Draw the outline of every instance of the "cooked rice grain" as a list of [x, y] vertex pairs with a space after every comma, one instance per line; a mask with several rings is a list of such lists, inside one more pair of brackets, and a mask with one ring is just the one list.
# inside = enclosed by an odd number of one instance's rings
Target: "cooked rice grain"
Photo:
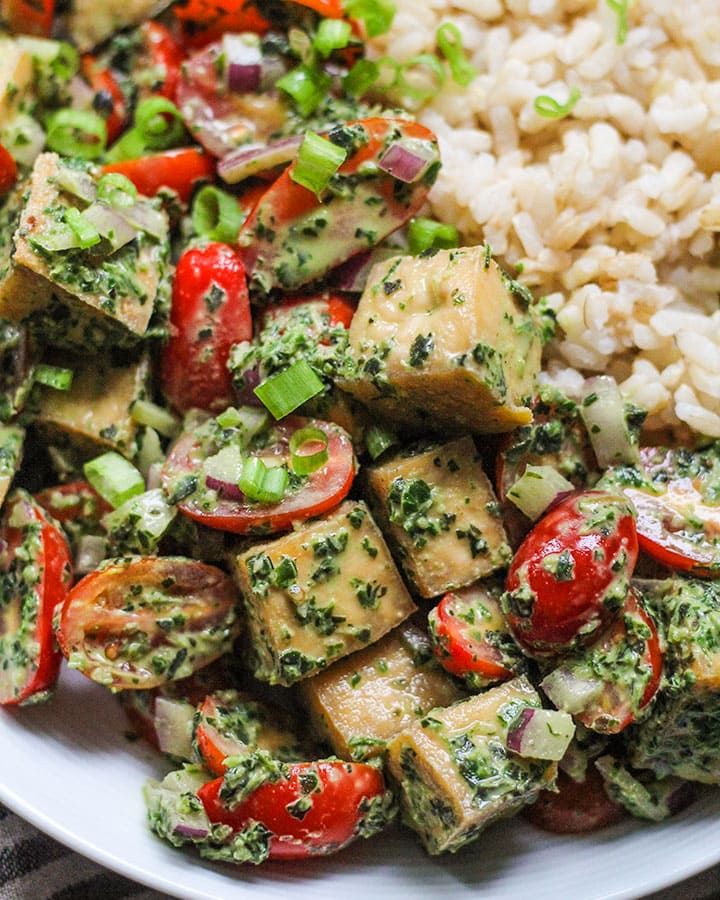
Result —
[[[629, 5], [629, 30], [624, 45], [616, 41], [617, 18], [605, 0], [441, 0], [397, 0], [398, 12], [390, 33], [376, 42], [376, 50], [402, 60], [435, 49], [435, 30], [444, 20], [457, 23], [478, 75], [467, 89], [450, 83], [418, 116], [439, 135], [445, 164], [431, 198], [436, 216], [458, 224], [468, 242], [488, 241], [509, 268], [520, 266], [523, 280], [556, 309], [562, 332], [548, 348], [546, 377], [570, 390], [577, 390], [585, 373], [613, 373], [627, 396], [649, 409], [648, 428], [720, 436], [720, 245], [720, 4], [715, 0], [634, 0]], [[564, 104], [573, 86], [582, 94], [568, 117], [557, 121], [537, 114], [533, 101], [543, 93]]]

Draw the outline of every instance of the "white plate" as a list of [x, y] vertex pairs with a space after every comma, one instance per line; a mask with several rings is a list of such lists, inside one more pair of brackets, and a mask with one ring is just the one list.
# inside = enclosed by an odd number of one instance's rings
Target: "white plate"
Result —
[[270, 900], [289, 896], [319, 900], [387, 900], [420, 895], [439, 900], [513, 900], [530, 895], [535, 900], [604, 900], [637, 897], [678, 881], [720, 861], [720, 791], [707, 791], [697, 803], [669, 823], [655, 826], [626, 822], [595, 835], [566, 838], [542, 834], [520, 820], [510, 820], [488, 830], [480, 840], [454, 857], [428, 858], [409, 834], [396, 831], [370, 841], [363, 841], [335, 857], [310, 863], [270, 864], [257, 868], [210, 864], [160, 843], [146, 828], [141, 787], [146, 778], [163, 774], [163, 764], [143, 743], [128, 740], [125, 716], [106, 691], [64, 668], [58, 693], [49, 704], [0, 714], [0, 800], [53, 837], [99, 863], [155, 889], [181, 898]]

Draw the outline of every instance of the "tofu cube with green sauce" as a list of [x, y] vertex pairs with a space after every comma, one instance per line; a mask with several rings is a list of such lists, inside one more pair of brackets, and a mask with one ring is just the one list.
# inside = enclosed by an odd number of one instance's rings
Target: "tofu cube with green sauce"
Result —
[[33, 86], [34, 74], [32, 55], [20, 43], [7, 36], [0, 34], [0, 130], [4, 129], [12, 120], [21, 107], [26, 96]]
[[268, 543], [254, 546], [232, 559], [234, 574], [246, 607], [252, 662], [257, 678], [270, 683], [288, 685], [312, 675], [325, 668], [332, 662], [376, 641], [414, 612], [416, 607], [395, 565], [381, 533], [364, 504], [347, 501], [334, 511]]
[[317, 732], [323, 735], [339, 758], [360, 761], [383, 754], [389, 739], [431, 709], [448, 706], [466, 696], [458, 684], [439, 666], [426, 633], [412, 623], [404, 623], [374, 644], [334, 664], [328, 669], [303, 682], [301, 686], [301, 696]]
[[693, 781], [714, 784], [720, 783], [720, 582], [677, 577], [656, 583], [643, 590], [644, 605], [656, 622], [664, 648], [663, 677], [649, 716], [625, 731], [630, 764], [636, 768], [652, 770], [658, 778], [676, 776]]
[[16, 473], [21, 464], [25, 437], [25, 429], [19, 426], [11, 425], [0, 425], [0, 506], [4, 502]]
[[[41, 307], [54, 303], [66, 307], [67, 326], [81, 332], [75, 338], [76, 343], [82, 343], [82, 327], [86, 324], [86, 346], [96, 346], [92, 331], [107, 327], [136, 338], [143, 337], [157, 308], [167, 304], [169, 243], [167, 217], [149, 200], [138, 196], [134, 208], [152, 232], [131, 225], [130, 240], [114, 250], [111, 241], [96, 234], [96, 238], [78, 237], [76, 243], [65, 239], [69, 231], [86, 230], [89, 223], [86, 214], [90, 206], [103, 206], [95, 198], [96, 177], [53, 153], [43, 153], [36, 160], [13, 242], [10, 270], [6, 274], [4, 287], [0, 288], [0, 316], [23, 320]], [[23, 292], [28, 281], [34, 285], [31, 297], [23, 303]]]
[[372, 412], [398, 427], [480, 433], [506, 432], [532, 421], [528, 405], [540, 367], [541, 343], [529, 291], [506, 274], [491, 257], [487, 247], [478, 246], [396, 258], [377, 264], [372, 270], [349, 331], [350, 372], [339, 385], [369, 407]]
[[140, 23], [157, 15], [170, 4], [170, 0], [104, 0], [100, 3], [95, 0], [73, 0], [67, 17], [66, 26], [73, 43], [82, 51], [90, 50], [118, 31]]
[[115, 367], [106, 357], [80, 359], [65, 356], [62, 363], [73, 371], [72, 385], [67, 392], [43, 386], [38, 387], [37, 406], [35, 426], [48, 444], [60, 448], [71, 448], [81, 460], [109, 450], [114, 450], [127, 456], [135, 454], [138, 425], [132, 416], [132, 406], [136, 400], [145, 399], [149, 396], [151, 369], [148, 357], [144, 355], [136, 361]]
[[370, 505], [406, 575], [422, 598], [431, 598], [452, 589], [463, 587], [507, 565], [512, 555], [502, 521], [500, 508], [472, 438], [464, 437], [445, 444], [424, 449], [403, 451], [388, 461], [368, 468], [366, 475]]
[[446, 708], [433, 710], [393, 739], [388, 748], [389, 771], [399, 786], [401, 807], [405, 822], [417, 832], [429, 854], [455, 852], [476, 838], [492, 822], [515, 813], [523, 806], [534, 801], [541, 790], [553, 788], [557, 774], [557, 762], [520, 756], [507, 748], [507, 728], [526, 708], [540, 708], [539, 695], [523, 676]]

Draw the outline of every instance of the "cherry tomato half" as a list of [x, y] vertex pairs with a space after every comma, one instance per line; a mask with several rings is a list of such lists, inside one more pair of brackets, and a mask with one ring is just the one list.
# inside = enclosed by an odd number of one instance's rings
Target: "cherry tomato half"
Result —
[[0, 196], [11, 190], [14, 186], [17, 180], [17, 166], [14, 159], [4, 145], [0, 144]]
[[100, 519], [113, 508], [95, 490], [87, 481], [77, 481], [46, 488], [36, 494], [35, 499], [53, 518], [62, 524], [77, 522], [84, 522], [90, 527], [99, 526]]
[[211, 505], [205, 502], [205, 493], [201, 488], [203, 456], [200, 443], [193, 433], [186, 433], [179, 438], [170, 450], [161, 472], [161, 478], [164, 488], [171, 497], [175, 494], [178, 483], [186, 482], [188, 477], [196, 476], [199, 490], [178, 502], [178, 508], [183, 514], [212, 528], [241, 534], [277, 532], [290, 529], [295, 522], [319, 515], [336, 507], [349, 492], [355, 473], [355, 460], [351, 440], [345, 431], [335, 424], [293, 416], [289, 416], [274, 425], [274, 440], [257, 455], [288, 461], [290, 455], [289, 446], [292, 435], [301, 428], [310, 427], [324, 431], [328, 439], [328, 460], [322, 467], [310, 474], [297, 490], [291, 491], [278, 503], [253, 503], [244, 499], [214, 496]]
[[173, 6], [173, 14], [182, 23], [184, 43], [188, 46], [200, 47], [219, 38], [224, 32], [252, 32], [263, 35], [271, 25], [259, 12], [253, 0], [182, 0]]
[[57, 636], [63, 654], [89, 678], [110, 687], [126, 689], [150, 688], [177, 678], [184, 678], [228, 651], [239, 629], [236, 611], [237, 592], [231, 578], [218, 568], [189, 559], [136, 557], [111, 561], [83, 578], [71, 590], [62, 609]]
[[624, 808], [610, 799], [605, 791], [603, 780], [598, 771], [590, 763], [584, 781], [575, 781], [561, 770], [558, 775], [557, 782], [558, 793], [549, 790], [541, 791], [535, 803], [525, 808], [524, 815], [531, 823], [548, 832], [563, 834], [583, 833], [597, 830], [617, 822], [624, 818], [627, 814]]
[[0, 608], [0, 705], [14, 705], [26, 703], [54, 686], [62, 659], [53, 638], [53, 618], [56, 607], [64, 603], [71, 580], [71, 561], [68, 545], [58, 526], [52, 522], [39, 504], [23, 490], [16, 490], [8, 497], [2, 523], [0, 561], [3, 602]]
[[471, 687], [478, 689], [493, 683], [506, 680], [525, 671], [527, 667], [524, 656], [512, 637], [501, 609], [498, 593], [481, 584], [445, 594], [436, 608], [428, 616], [429, 631], [437, 657], [447, 671], [466, 680]]
[[147, 63], [155, 76], [152, 92], [166, 97], [174, 102], [181, 68], [186, 57], [185, 51], [167, 27], [156, 21], [146, 21], [140, 27], [144, 48], [144, 55], [147, 59]]
[[190, 147], [173, 149], [159, 154], [104, 165], [101, 170], [105, 173], [119, 173], [125, 175], [135, 186], [141, 194], [152, 198], [161, 188], [167, 188], [177, 193], [180, 200], [185, 203], [189, 201], [195, 184], [199, 181], [213, 179], [215, 171], [215, 162], [198, 148]]
[[623, 496], [601, 491], [589, 491], [569, 495], [552, 508], [534, 527], [515, 554], [509, 570], [502, 602], [512, 633], [528, 655], [538, 658], [551, 658], [588, 642], [614, 619], [625, 601], [638, 553], [638, 543], [632, 506]]
[[224, 823], [238, 832], [253, 822], [261, 823], [271, 832], [270, 859], [298, 859], [327, 854], [343, 848], [353, 840], [362, 821], [367, 802], [384, 795], [385, 787], [381, 771], [367, 764], [336, 761], [317, 762], [288, 764], [289, 776], [275, 783], [264, 783], [236, 807], [229, 808], [219, 796], [224, 779], [219, 778], [201, 786], [198, 794], [212, 823]]
[[716, 444], [705, 450], [693, 451], [685, 448], [675, 449], [646, 447], [641, 449], [641, 458], [649, 484], [648, 488], [623, 487], [623, 492], [632, 502], [637, 512], [637, 530], [641, 549], [658, 562], [671, 568], [689, 572], [699, 577], [720, 578], [720, 446]]
[[169, 338], [161, 353], [160, 377], [163, 391], [173, 405], [182, 413], [194, 407], [217, 413], [234, 402], [235, 396], [227, 362], [232, 344], [252, 339], [252, 322], [244, 267], [237, 253], [228, 245], [213, 243], [204, 247], [187, 249], [177, 264], [173, 285]]
[[1, 5], [5, 21], [11, 32], [31, 35], [39, 37], [49, 37], [52, 31], [53, 19], [55, 11], [55, 0], [5, 0]]
[[[110, 69], [102, 67], [92, 55], [87, 54], [82, 57], [82, 72], [89, 84], [95, 92], [96, 98], [100, 97], [101, 114], [105, 117], [108, 143], [113, 143], [120, 136], [127, 119], [127, 106], [125, 97], [116, 78]], [[105, 103], [109, 104], [106, 111]]]

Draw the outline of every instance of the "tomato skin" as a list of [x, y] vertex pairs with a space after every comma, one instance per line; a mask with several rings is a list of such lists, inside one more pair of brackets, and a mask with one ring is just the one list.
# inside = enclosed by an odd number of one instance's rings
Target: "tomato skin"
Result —
[[103, 173], [119, 173], [125, 175], [136, 187], [141, 194], [152, 198], [163, 187], [174, 190], [183, 203], [189, 203], [195, 183], [202, 180], [211, 180], [215, 173], [215, 162], [201, 150], [194, 147], [174, 149], [149, 156], [107, 164], [102, 167]]
[[90, 54], [85, 54], [81, 61], [81, 69], [85, 78], [96, 94], [103, 94], [112, 99], [113, 107], [105, 119], [107, 131], [107, 139], [109, 144], [113, 143], [120, 135], [126, 123], [127, 117], [127, 106], [124, 94], [111, 70], [100, 67], [95, 57]]
[[524, 815], [533, 824], [546, 831], [559, 834], [574, 834], [595, 831], [620, 821], [628, 815], [623, 807], [609, 798], [605, 791], [602, 777], [592, 763], [587, 768], [585, 781], [579, 782], [574, 780], [561, 770], [558, 774], [557, 785], [559, 792], [541, 791], [536, 802], [525, 809]]
[[[112, 688], [133, 689], [152, 688], [177, 678], [184, 678], [226, 653], [239, 630], [236, 608], [237, 592], [231, 578], [216, 567], [188, 559], [167, 557], [130, 557], [111, 561], [84, 577], [72, 588], [62, 607], [57, 636], [63, 654], [80, 662], [82, 674]], [[151, 604], [142, 598], [147, 595], [152, 598]]]
[[[293, 433], [303, 427], [317, 427], [328, 435], [328, 463], [310, 475], [303, 490], [285, 498], [277, 504], [250, 504], [242, 500], [218, 497], [210, 511], [204, 504], [193, 501], [192, 495], [178, 503], [179, 511], [208, 527], [239, 534], [254, 532], [268, 533], [289, 530], [295, 522], [319, 515], [336, 507], [348, 493], [355, 475], [355, 460], [351, 440], [344, 430], [333, 423], [293, 416], [289, 416], [274, 425], [279, 440], [265, 451], [270, 455], [287, 457], [289, 441]], [[160, 476], [166, 490], [172, 495], [174, 482], [184, 475], [201, 470], [203, 460], [198, 442], [194, 434], [188, 433], [178, 438], [168, 454]]]
[[5, 194], [13, 188], [17, 180], [17, 166], [14, 159], [4, 145], [0, 143], [0, 195]]
[[160, 366], [161, 386], [167, 398], [181, 413], [195, 407], [217, 413], [234, 402], [235, 395], [227, 361], [233, 344], [252, 339], [252, 321], [244, 266], [234, 249], [222, 243], [212, 243], [204, 247], [187, 249], [178, 262], [173, 285], [170, 319], [170, 336], [161, 353]]
[[55, 10], [55, 0], [7, 0], [2, 5], [2, 11], [7, 24], [11, 32], [25, 34], [40, 37], [50, 37]]
[[[38, 583], [30, 588], [24, 598], [16, 593], [7, 599], [0, 614], [0, 661], [8, 663], [6, 676], [0, 676], [0, 705], [19, 705], [29, 701], [42, 692], [52, 689], [58, 677], [62, 656], [55, 643], [53, 632], [53, 619], [56, 608], [62, 606], [68, 593], [72, 567], [69, 547], [59, 528], [47, 515], [44, 509], [25, 491], [17, 490], [7, 500], [1, 531], [3, 547], [0, 557], [0, 571], [12, 591], [13, 572], [26, 570], [28, 564], [36, 566], [40, 574]], [[28, 660], [24, 683], [20, 685], [13, 683], [12, 676], [16, 663], [6, 657], [5, 641], [21, 644], [30, 641], [34, 644], [32, 657]], [[23, 537], [23, 529], [16, 524], [18, 518], [31, 528], [39, 527], [39, 546], [35, 559], [18, 558], [17, 552], [24, 545], [27, 552], [27, 543]], [[23, 636], [22, 620], [27, 614], [35, 619], [32, 635]]]
[[181, 22], [183, 33], [183, 42], [186, 46], [196, 48], [218, 39], [226, 32], [253, 32], [262, 35], [270, 28], [270, 24], [257, 10], [252, 0], [184, 0], [173, 7], [173, 14]]
[[569, 495], [554, 506], [534, 527], [515, 554], [508, 573], [503, 604], [512, 633], [528, 655], [539, 659], [552, 658], [590, 641], [611, 622], [624, 602], [638, 554], [638, 542], [632, 506], [624, 497], [602, 491], [587, 491]]
[[[227, 824], [236, 831], [240, 831], [253, 821], [261, 823], [272, 833], [269, 859], [301, 859], [330, 853], [341, 849], [353, 840], [357, 825], [362, 820], [362, 802], [385, 794], [384, 778], [378, 769], [367, 764], [336, 761], [319, 761], [310, 763], [288, 763], [289, 776], [275, 783], [264, 783], [235, 808], [229, 809], [219, 796], [224, 779], [218, 778], [202, 786], [198, 794], [212, 823]], [[302, 817], [293, 816], [287, 807], [305, 797], [313, 804]], [[305, 794], [301, 779], [318, 776], [320, 789]]]
[[145, 50], [152, 68], [159, 71], [162, 83], [152, 91], [155, 93], [174, 101], [180, 74], [181, 67], [186, 57], [185, 51], [167, 27], [156, 21], [146, 21], [139, 27], [144, 42]]
[[103, 499], [87, 481], [77, 481], [46, 488], [36, 494], [35, 499], [54, 519], [62, 524], [69, 523], [81, 518], [98, 525], [101, 518], [113, 508]]
[[[489, 640], [487, 632], [491, 631], [495, 635], [507, 631], [498, 598], [488, 590], [477, 585], [462, 590], [449, 592], [444, 595], [435, 609], [430, 612], [428, 621], [430, 634], [436, 655], [443, 667], [450, 673], [466, 680], [470, 686], [476, 689], [511, 678], [525, 670], [519, 648], [517, 652], [517, 660], [511, 659]], [[511, 668], [507, 663], [514, 663]]]

